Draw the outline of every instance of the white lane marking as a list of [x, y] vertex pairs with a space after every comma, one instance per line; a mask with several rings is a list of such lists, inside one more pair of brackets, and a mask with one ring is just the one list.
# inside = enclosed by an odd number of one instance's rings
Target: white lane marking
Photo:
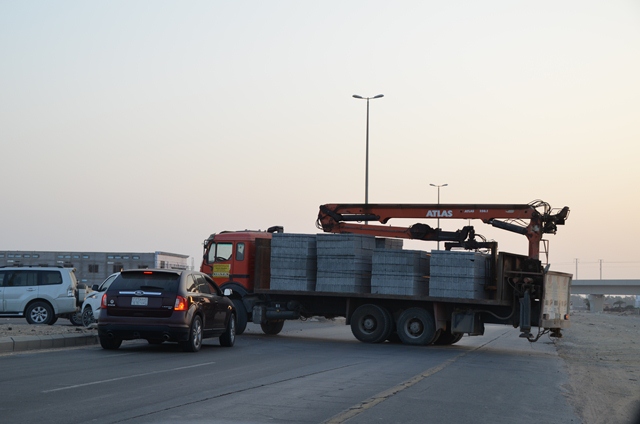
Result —
[[505, 331], [492, 339], [470, 350], [458, 354], [439, 365], [426, 370], [401, 383], [355, 405], [323, 422], [323, 424], [342, 424], [352, 418], [361, 414], [367, 410], [392, 397], [406, 389], [411, 387], [425, 379], [441, 371], [454, 363], [463, 357], [480, 349], [508, 333], [510, 331]]
[[180, 367], [170, 369], [154, 371], [146, 373], [137, 374], [131, 375], [115, 378], [90, 382], [81, 384], [74, 385], [52, 389], [42, 391], [41, 393], [49, 393], [72, 389], [117, 381], [134, 378], [157, 374], [182, 370], [187, 369], [200, 367], [215, 364], [215, 362], [204, 363], [195, 365]]

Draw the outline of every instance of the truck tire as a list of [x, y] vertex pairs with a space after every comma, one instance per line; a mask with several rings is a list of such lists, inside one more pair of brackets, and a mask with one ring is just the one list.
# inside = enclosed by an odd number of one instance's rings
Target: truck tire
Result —
[[241, 299], [231, 299], [237, 314], [237, 318], [235, 334], [239, 335], [243, 334], [247, 326], [248, 318], [247, 311]]
[[269, 321], [260, 324], [261, 326], [262, 331], [267, 335], [276, 335], [280, 333], [284, 325], [284, 320], [280, 320], [276, 321]]
[[41, 324], [52, 325], [58, 319], [54, 315], [53, 309], [48, 303], [44, 302], [34, 302], [27, 307], [25, 311], [25, 315], [26, 319], [29, 324]]
[[390, 336], [393, 329], [393, 321], [388, 311], [380, 306], [373, 304], [365, 304], [356, 309], [351, 318], [351, 329], [353, 334], [359, 341], [367, 343], [379, 343], [384, 341]]
[[433, 343], [435, 345], [442, 345], [440, 346], [448, 345], [452, 345], [460, 341], [463, 335], [462, 333], [453, 334], [448, 331], [443, 330]]
[[397, 324], [397, 333], [400, 339], [404, 344], [413, 345], [427, 345], [433, 342], [437, 335], [434, 318], [431, 313], [422, 308], [414, 307], [406, 310], [399, 316]]

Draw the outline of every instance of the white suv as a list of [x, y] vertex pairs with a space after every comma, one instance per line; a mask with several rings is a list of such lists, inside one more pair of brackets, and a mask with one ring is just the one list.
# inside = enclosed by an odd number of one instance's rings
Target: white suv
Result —
[[7, 317], [25, 317], [30, 324], [46, 324], [50, 325], [56, 322], [59, 316], [75, 313], [77, 309], [77, 281], [74, 268], [50, 267], [0, 267], [0, 316]]

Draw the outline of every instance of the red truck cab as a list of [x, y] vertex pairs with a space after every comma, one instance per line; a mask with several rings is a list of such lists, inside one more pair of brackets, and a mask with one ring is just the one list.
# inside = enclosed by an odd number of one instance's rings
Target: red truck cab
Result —
[[248, 294], [253, 293], [256, 277], [256, 240], [271, 239], [274, 232], [283, 232], [283, 228], [279, 226], [271, 227], [266, 231], [226, 231], [212, 235], [204, 241], [204, 251], [203, 260], [200, 271], [211, 276], [221, 289], [230, 288], [233, 292], [231, 297], [238, 312], [238, 325], [236, 330], [237, 334], [241, 334], [246, 326], [248, 309], [243, 305], [242, 300]]

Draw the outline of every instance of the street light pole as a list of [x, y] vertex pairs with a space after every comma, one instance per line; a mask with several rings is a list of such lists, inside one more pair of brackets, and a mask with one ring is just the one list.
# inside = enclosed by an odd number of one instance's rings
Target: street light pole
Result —
[[[448, 184], [443, 184], [439, 185], [433, 184], [431, 184], [429, 185], [437, 188], [438, 203], [438, 207], [440, 204], [440, 188], [448, 186]], [[440, 220], [438, 216], [437, 223], [438, 231], [440, 228], [440, 224], [439, 222]], [[437, 250], [439, 250], [440, 246], [440, 240], [438, 240], [437, 243]]]
[[357, 99], [366, 99], [367, 103], [366, 118], [366, 147], [365, 170], [365, 204], [368, 204], [368, 185], [369, 163], [369, 99], [375, 99], [385, 97], [381, 94], [371, 97], [365, 97], [358, 95], [353, 94], [353, 97]]

